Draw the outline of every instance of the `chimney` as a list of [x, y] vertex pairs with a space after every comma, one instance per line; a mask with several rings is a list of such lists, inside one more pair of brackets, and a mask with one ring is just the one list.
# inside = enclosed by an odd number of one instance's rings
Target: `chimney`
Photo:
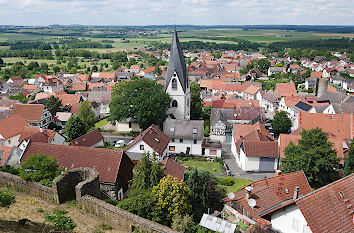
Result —
[[300, 187], [296, 186], [295, 185], [293, 198], [295, 201], [298, 197], [299, 192], [299, 188]]
[[276, 170], [275, 175], [276, 176], [281, 176], [282, 175], [282, 171], [280, 170]]
[[250, 197], [251, 192], [253, 188], [251, 187], [253, 186], [247, 186], [246, 188], [245, 186], [246, 194], [246, 199], [248, 200]]

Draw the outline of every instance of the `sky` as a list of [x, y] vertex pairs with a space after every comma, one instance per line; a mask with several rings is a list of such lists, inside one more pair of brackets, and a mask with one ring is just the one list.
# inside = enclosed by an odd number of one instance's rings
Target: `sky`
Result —
[[286, 24], [303, 25], [354, 25], [354, 0], [0, 0], [0, 25], [33, 25], [38, 26], [55, 24], [68, 25], [72, 24], [93, 25], [169, 25], [173, 24], [212, 25], [282, 25]]

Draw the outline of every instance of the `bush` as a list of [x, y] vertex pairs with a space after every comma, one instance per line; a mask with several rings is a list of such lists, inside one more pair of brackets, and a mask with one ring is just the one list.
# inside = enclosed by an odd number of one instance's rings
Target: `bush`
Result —
[[2, 172], [6, 172], [14, 175], [18, 175], [19, 173], [19, 169], [17, 169], [11, 166], [7, 165], [5, 166], [0, 167], [0, 171]]
[[15, 195], [8, 191], [8, 189], [2, 189], [4, 190], [0, 190], [0, 206], [3, 207], [8, 207], [15, 202]]
[[69, 216], [66, 216], [67, 211], [59, 209], [54, 209], [56, 210], [53, 210], [52, 214], [49, 214], [45, 215], [45, 220], [51, 222], [56, 229], [60, 231], [69, 231], [73, 230], [76, 226], [76, 224], [73, 219]]
[[227, 177], [223, 178], [220, 178], [221, 183], [222, 185], [231, 186], [235, 184], [235, 180], [231, 177]]
[[19, 176], [24, 179], [27, 180], [35, 182], [39, 182], [44, 185], [50, 185], [51, 187], [51, 182], [58, 174], [59, 176], [58, 164], [55, 157], [48, 156], [41, 154], [36, 154], [32, 155], [21, 164], [21, 167], [19, 171]]
[[215, 158], [215, 161], [219, 163], [223, 166], [224, 166], [224, 162], [223, 159], [219, 158]]

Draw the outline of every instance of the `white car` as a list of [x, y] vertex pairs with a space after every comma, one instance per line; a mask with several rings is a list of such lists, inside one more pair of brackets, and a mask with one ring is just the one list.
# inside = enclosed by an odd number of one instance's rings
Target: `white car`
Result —
[[124, 147], [126, 145], [124, 140], [120, 140], [116, 142], [114, 146], [117, 147]]

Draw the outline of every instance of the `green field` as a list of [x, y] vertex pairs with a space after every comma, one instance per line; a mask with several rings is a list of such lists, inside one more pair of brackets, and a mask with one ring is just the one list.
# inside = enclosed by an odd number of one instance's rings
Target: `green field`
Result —
[[233, 178], [235, 182], [232, 186], [221, 185], [219, 184], [218, 186], [222, 187], [226, 190], [226, 194], [229, 194], [231, 192], [235, 192], [233, 193], [240, 191], [240, 189], [246, 186], [252, 182], [251, 180], [235, 178]]
[[[190, 160], [182, 161], [182, 165], [188, 167], [189, 167], [189, 169], [197, 168], [201, 168], [206, 170], [213, 174], [218, 175], [220, 175], [222, 172], [223, 166], [219, 163], [215, 161], [204, 161], [197, 159], [188, 159]], [[180, 159], [179, 161], [181, 161]]]

